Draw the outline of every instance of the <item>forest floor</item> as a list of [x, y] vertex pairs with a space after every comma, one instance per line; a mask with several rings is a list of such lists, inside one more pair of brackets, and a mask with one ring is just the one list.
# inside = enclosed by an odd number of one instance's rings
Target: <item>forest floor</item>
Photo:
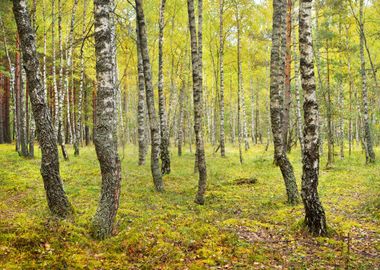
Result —
[[[273, 165], [273, 151], [264, 152], [264, 146], [256, 146], [244, 153], [244, 165], [239, 165], [238, 151], [227, 148], [227, 158], [223, 159], [217, 154], [213, 156], [211, 147], [207, 149], [208, 187], [205, 206], [200, 206], [193, 203], [197, 185], [197, 176], [193, 172], [194, 155], [186, 151], [182, 157], [177, 157], [176, 149], [172, 148], [172, 173], [164, 177], [166, 192], [161, 194], [154, 191], [149, 164], [137, 167], [137, 148], [131, 146], [126, 149], [122, 164], [123, 171], [121, 199], [115, 236], [104, 241], [95, 241], [88, 235], [91, 219], [96, 209], [101, 180], [98, 163], [93, 147], [82, 148], [80, 157], [73, 157], [73, 150], [69, 147], [70, 161], [61, 161], [61, 173], [67, 193], [76, 211], [75, 216], [70, 220], [56, 220], [49, 215], [42, 180], [39, 172], [40, 160], [38, 148], [36, 159], [22, 159], [14, 150], [14, 145], [0, 145], [0, 269], [372, 269], [380, 269], [380, 161], [373, 165], [365, 165], [365, 155], [358, 149], [341, 161], [337, 155], [334, 168], [327, 170], [323, 169], [326, 161], [322, 159], [319, 189], [321, 200], [325, 208], [330, 236], [313, 238], [303, 230], [303, 204], [294, 207], [287, 205], [284, 185], [279, 169]], [[298, 150], [290, 154], [300, 188], [301, 164]], [[235, 180], [254, 177], [257, 181], [237, 184]], [[380, 148], [376, 155], [380, 159]]]

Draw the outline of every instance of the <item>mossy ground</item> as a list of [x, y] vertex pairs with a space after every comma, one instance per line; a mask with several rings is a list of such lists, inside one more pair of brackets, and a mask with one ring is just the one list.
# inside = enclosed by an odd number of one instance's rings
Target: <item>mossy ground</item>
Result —
[[[207, 149], [208, 187], [205, 206], [194, 205], [198, 177], [193, 172], [194, 154], [187, 152], [179, 158], [172, 147], [172, 173], [164, 177], [166, 192], [159, 194], [154, 191], [149, 164], [137, 167], [137, 150], [134, 146], [127, 147], [123, 161], [122, 193], [115, 236], [104, 241], [94, 241], [89, 235], [90, 221], [96, 209], [101, 180], [98, 163], [93, 147], [82, 148], [80, 157], [72, 156], [73, 150], [69, 147], [70, 161], [61, 161], [61, 173], [67, 193], [76, 211], [72, 220], [56, 220], [49, 215], [39, 168], [40, 160], [38, 148], [36, 159], [23, 159], [15, 153], [13, 145], [0, 145], [0, 268], [7, 269], [216, 269], [379, 269], [380, 262], [380, 161], [374, 165], [364, 165], [365, 156], [358, 147], [351, 156], [341, 160], [337, 156], [334, 168], [326, 171], [321, 165], [319, 192], [326, 212], [330, 233], [329, 237], [313, 238], [302, 229], [303, 211], [302, 203], [295, 207], [287, 205], [284, 186], [279, 169], [273, 165], [273, 151], [264, 151], [264, 146], [256, 146], [244, 153], [245, 164], [240, 165], [237, 150], [227, 147], [227, 158], [223, 159], [217, 154], [213, 156], [211, 147]], [[298, 151], [294, 150], [290, 155], [300, 188], [301, 164]], [[257, 178], [257, 183], [244, 185], [233, 184], [237, 178]], [[380, 159], [380, 152], [378, 148], [377, 155]]]

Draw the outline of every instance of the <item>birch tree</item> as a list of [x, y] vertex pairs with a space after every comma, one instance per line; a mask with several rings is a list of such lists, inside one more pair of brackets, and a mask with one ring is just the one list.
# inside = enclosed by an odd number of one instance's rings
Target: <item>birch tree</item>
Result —
[[312, 0], [300, 0], [299, 23], [299, 38], [300, 58], [301, 80], [304, 98], [304, 145], [303, 162], [302, 189], [301, 193], [305, 211], [305, 224], [310, 232], [315, 235], [326, 235], [327, 231], [325, 213], [319, 198], [318, 191], [319, 169], [319, 116], [318, 105], [316, 97], [316, 88], [314, 70], [312, 31]]
[[285, 58], [284, 60], [285, 54], [281, 52], [282, 49], [281, 44], [285, 41], [282, 36], [282, 24], [286, 21], [282, 18], [286, 15], [286, 0], [273, 0], [273, 20], [272, 41], [270, 75], [271, 82], [270, 85], [270, 110], [272, 131], [273, 135], [275, 160], [279, 166], [284, 180], [289, 204], [296, 204], [300, 200], [293, 168], [287, 157], [284, 146], [285, 143], [282, 131], [283, 98], [284, 80], [285, 76], [284, 72]]
[[144, 13], [142, 4], [142, 0], [135, 0], [136, 6], [136, 11], [138, 27], [138, 35], [140, 46], [143, 63], [146, 96], [146, 100], [149, 117], [149, 122], [151, 134], [151, 169], [154, 183], [156, 190], [160, 192], [164, 191], [164, 185], [162, 179], [162, 175], [160, 169], [159, 159], [160, 151], [160, 137], [159, 124], [157, 120], [156, 113], [154, 105], [154, 96], [152, 80], [152, 75], [148, 47], [147, 37]]
[[202, 127], [203, 105], [202, 107], [203, 94], [202, 85], [203, 87], [202, 70], [202, 32], [203, 4], [202, 0], [198, 0], [198, 30], [197, 32], [194, 5], [194, 0], [187, 0], [188, 10], [188, 18], [190, 34], [191, 52], [192, 68], [193, 90], [194, 116], [194, 128], [196, 140], [196, 162], [199, 174], [198, 191], [195, 199], [195, 203], [203, 205], [205, 200], [204, 195], [206, 191], [207, 172]]
[[96, 122], [94, 140], [96, 152], [100, 166], [102, 178], [101, 194], [99, 203], [92, 224], [91, 232], [94, 237], [98, 239], [104, 239], [112, 234], [114, 222], [119, 205], [120, 190], [121, 182], [121, 166], [117, 148], [118, 144], [117, 137], [117, 118], [116, 97], [115, 93], [116, 89], [112, 61], [112, 38], [114, 27], [112, 26], [113, 20], [111, 19], [112, 13], [113, 0], [94, 0], [95, 38], [96, 71], [97, 85], [96, 108]]
[[48, 106], [45, 100], [44, 93], [39, 64], [36, 48], [36, 37], [35, 32], [32, 28], [26, 0], [13, 0], [13, 12], [15, 16], [17, 27], [21, 42], [21, 46], [23, 54], [24, 64], [29, 84], [29, 90], [34, 118], [36, 123], [38, 138], [42, 153], [41, 168], [41, 173], [43, 180], [49, 208], [52, 214], [62, 218], [70, 216], [73, 211], [63, 188], [63, 184], [60, 176], [58, 151], [54, 131]]

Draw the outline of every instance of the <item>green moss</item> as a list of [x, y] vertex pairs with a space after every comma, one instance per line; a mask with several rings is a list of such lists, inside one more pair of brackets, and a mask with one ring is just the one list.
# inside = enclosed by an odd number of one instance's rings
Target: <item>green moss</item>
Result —
[[[127, 147], [122, 165], [122, 189], [115, 236], [104, 241], [94, 241], [89, 235], [91, 221], [97, 206], [100, 190], [101, 176], [94, 149], [90, 147], [82, 148], [80, 157], [71, 156], [68, 162], [61, 160], [61, 173], [66, 191], [75, 209], [75, 216], [70, 220], [57, 220], [51, 217], [48, 210], [42, 181], [39, 171], [39, 151], [35, 160], [19, 158], [12, 145], [0, 145], [0, 265], [5, 269], [196, 269], [214, 268], [224, 266], [246, 269], [284, 267], [291, 269], [322, 269], [330, 267], [344, 268], [347, 256], [347, 234], [351, 238], [350, 263], [351, 269], [371, 269], [380, 264], [380, 258], [359, 251], [366, 247], [372, 254], [380, 249], [376, 236], [380, 235], [379, 223], [380, 163], [369, 166], [364, 166], [364, 157], [359, 149], [343, 161], [337, 160], [334, 169], [327, 171], [322, 169], [319, 188], [321, 200], [325, 208], [330, 233], [328, 238], [312, 238], [303, 229], [303, 204], [293, 207], [286, 204], [286, 195], [280, 170], [272, 164], [272, 151], [264, 152], [264, 146], [255, 146], [245, 153], [245, 163], [240, 165], [237, 150], [231, 147], [227, 148], [227, 158], [222, 159], [212, 153], [212, 149], [207, 149], [208, 187], [205, 206], [194, 205], [193, 201], [197, 186], [197, 175], [193, 173], [193, 153], [185, 152], [180, 159], [172, 148], [172, 173], [164, 177], [166, 192], [161, 194], [155, 192], [151, 178], [149, 162], [145, 166], [137, 167], [137, 151], [135, 147]], [[296, 148], [290, 155], [300, 188], [301, 166], [299, 153]], [[259, 180], [253, 185], [234, 185], [234, 179], [255, 177]], [[74, 152], [68, 147], [69, 154]]]

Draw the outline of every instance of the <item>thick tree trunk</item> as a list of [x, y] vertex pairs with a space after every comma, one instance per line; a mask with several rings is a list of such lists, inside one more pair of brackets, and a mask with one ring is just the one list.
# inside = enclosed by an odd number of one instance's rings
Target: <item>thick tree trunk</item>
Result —
[[366, 155], [366, 163], [375, 163], [375, 154], [373, 149], [373, 145], [369, 120], [368, 105], [368, 97], [366, 67], [364, 52], [364, 31], [363, 14], [363, 10], [364, 0], [360, 0], [360, 19], [359, 17], [360, 25], [360, 54], [361, 66], [362, 88], [362, 102], [363, 118], [364, 130], [363, 128], [364, 136], [364, 143]]
[[271, 70], [270, 75], [271, 79], [270, 90], [270, 102], [271, 122], [274, 144], [274, 154], [276, 162], [280, 167], [287, 191], [288, 203], [295, 204], [299, 202], [299, 196], [296, 181], [291, 163], [290, 162], [287, 157], [284, 147], [285, 142], [283, 140], [282, 125], [283, 103], [283, 95], [281, 91], [284, 87], [284, 82], [285, 76], [284, 72], [285, 58], [285, 53], [281, 53], [282, 47], [281, 49], [280, 43], [286, 41], [282, 37], [282, 28], [281, 24], [285, 21], [283, 17], [286, 10], [286, 0], [274, 0], [273, 5], [273, 26], [271, 58]]
[[111, 17], [112, 13], [113, 0], [94, 0], [95, 36], [95, 44], [96, 66], [97, 86], [96, 115], [97, 113], [96, 131], [94, 139], [95, 147], [101, 170], [102, 178], [102, 182], [101, 195], [98, 207], [92, 223], [92, 235], [98, 239], [104, 239], [112, 234], [114, 222], [119, 205], [119, 201], [121, 180], [121, 166], [117, 146], [117, 115], [115, 95], [116, 87], [114, 84], [114, 75], [112, 61], [112, 40], [111, 36], [114, 35], [112, 25], [113, 21]]
[[194, 4], [194, 0], [187, 0], [188, 8], [188, 14], [191, 44], [193, 91], [194, 113], [194, 128], [196, 139], [196, 151], [198, 170], [199, 173], [198, 190], [195, 201], [198, 204], [204, 205], [204, 195], [206, 190], [207, 174], [205, 154], [202, 127], [202, 120], [203, 108], [202, 104], [203, 96], [202, 61], [202, 32], [203, 4], [202, 0], [198, 0], [198, 38], [197, 35], [196, 22], [195, 17]]
[[138, 136], [139, 158], [138, 165], [144, 165], [145, 163], [147, 148], [147, 141], [145, 129], [146, 124], [145, 121], [145, 107], [146, 101], [145, 96], [144, 73], [143, 60], [142, 60], [140, 43], [139, 41], [138, 24], [136, 29], [137, 33], [137, 42], [136, 46], [137, 50], [138, 66], [137, 65], [138, 71], [138, 109], [137, 113], [138, 127]]
[[304, 96], [304, 142], [303, 175], [302, 176], [302, 191], [301, 193], [305, 210], [305, 224], [310, 232], [315, 235], [324, 235], [327, 233], [325, 212], [319, 199], [318, 192], [319, 164], [319, 118], [318, 105], [316, 97], [316, 89], [314, 71], [312, 37], [312, 24], [311, 19], [312, 1], [308, 0], [301, 0], [300, 5], [299, 28], [300, 61], [301, 73], [301, 79]]
[[219, 34], [219, 61], [220, 83], [220, 105], [220, 140], [220, 152], [222, 157], [225, 157], [225, 125], [224, 120], [225, 116], [224, 109], [225, 111], [224, 96], [224, 45], [223, 28], [224, 0], [219, 0], [219, 19], [220, 23]]
[[147, 103], [147, 107], [149, 116], [149, 121], [151, 133], [151, 168], [154, 184], [157, 191], [164, 191], [164, 185], [162, 179], [162, 175], [160, 169], [159, 159], [160, 149], [160, 135], [159, 124], [157, 120], [155, 108], [154, 103], [154, 95], [152, 81], [152, 77], [151, 66], [149, 56], [147, 37], [145, 21], [142, 3], [142, 0], [136, 0], [136, 8], [138, 27], [139, 39], [141, 52], [143, 63], [145, 86]]
[[166, 111], [165, 106], [165, 97], [163, 91], [164, 84], [163, 63], [163, 33], [165, 24], [164, 19], [165, 4], [166, 0], [161, 0], [160, 10], [159, 25], [159, 32], [158, 47], [159, 45], [158, 54], [158, 85], [159, 107], [160, 129], [161, 140], [160, 151], [161, 149], [160, 155], [162, 163], [161, 164], [161, 171], [163, 175], [170, 173], [170, 163], [169, 142], [169, 132], [168, 128]]
[[17, 24], [18, 32], [20, 36], [24, 62], [24, 66], [27, 73], [31, 101], [34, 119], [36, 120], [36, 125], [39, 143], [42, 151], [41, 172], [44, 181], [44, 185], [50, 210], [53, 214], [63, 218], [71, 215], [73, 211], [64, 191], [59, 171], [59, 161], [57, 145], [49, 109], [45, 100], [43, 86], [39, 69], [39, 63], [36, 50], [36, 38], [35, 33], [31, 27], [30, 22], [30, 17], [28, 13], [27, 4], [27, 0], [14, 0], [13, 10]]

